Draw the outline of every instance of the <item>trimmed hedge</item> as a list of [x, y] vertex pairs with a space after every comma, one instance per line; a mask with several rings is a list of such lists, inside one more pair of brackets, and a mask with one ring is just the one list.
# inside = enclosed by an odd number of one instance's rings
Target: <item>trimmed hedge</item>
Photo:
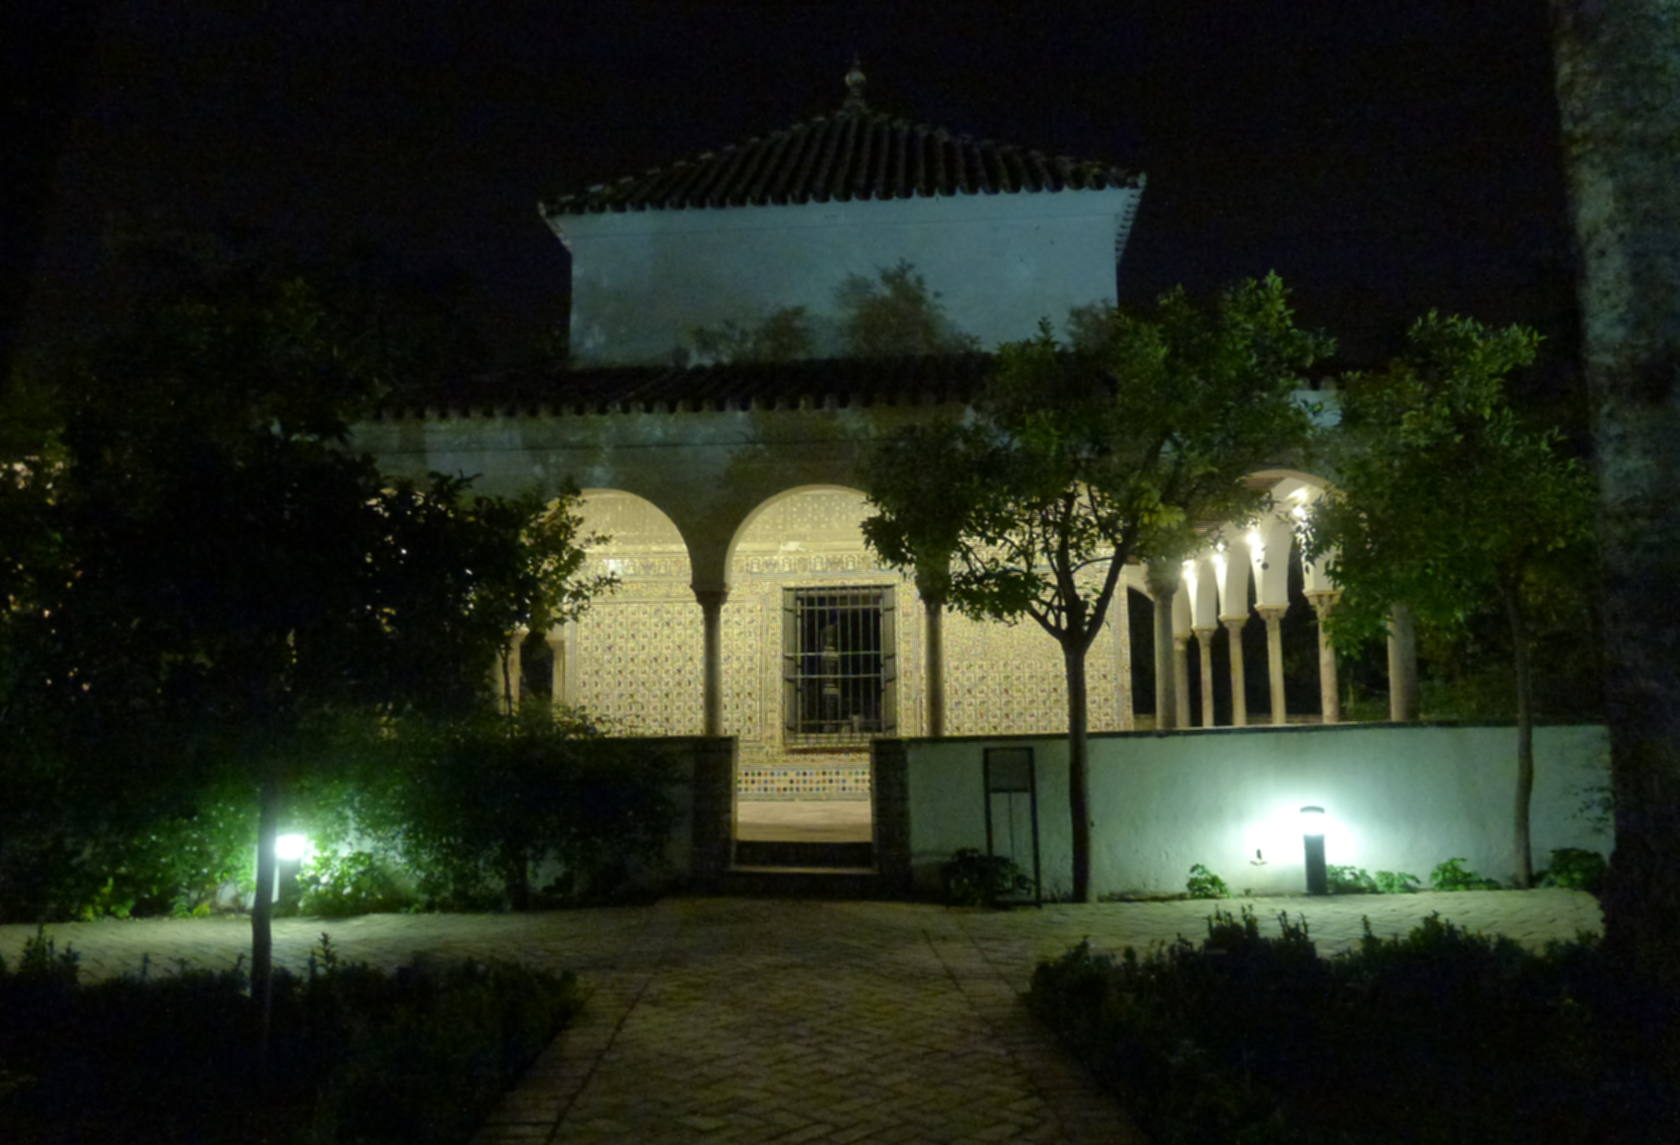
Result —
[[1184, 939], [1142, 957], [1129, 948], [1117, 959], [1081, 945], [1036, 969], [1029, 999], [1032, 1009], [1134, 1112], [1145, 1129], [1163, 1145], [1475, 1142], [1479, 1145], [1680, 1141], [1680, 1006], [1624, 988], [1609, 971], [1595, 942], [1585, 937], [1535, 954], [1508, 939], [1471, 934], [1432, 914], [1404, 938], [1379, 939], [1368, 929], [1357, 950], [1320, 960], [1305, 923], [1280, 916], [1281, 935], [1262, 937], [1251, 909], [1241, 914], [1214, 913], [1201, 944]]
[[496, 1100], [581, 1008], [575, 975], [557, 975], [508, 962], [419, 962], [390, 975], [360, 964], [341, 964], [325, 934], [306, 977], [277, 971], [274, 988], [270, 1069], [266, 1087], [258, 1087], [254, 1071], [257, 1015], [241, 968], [219, 972], [185, 969], [158, 974], [148, 965], [129, 978], [80, 986], [73, 951], [56, 951], [47, 937], [37, 937], [15, 971], [0, 971], [0, 1119], [8, 1142], [202, 1142], [208, 1145], [324, 1145], [329, 1142], [442, 1144], [463, 1142], [487, 1116]]

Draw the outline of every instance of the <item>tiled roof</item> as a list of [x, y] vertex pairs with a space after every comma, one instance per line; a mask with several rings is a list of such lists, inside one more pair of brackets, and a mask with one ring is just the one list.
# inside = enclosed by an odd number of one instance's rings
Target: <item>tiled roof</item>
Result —
[[1110, 164], [1051, 155], [1014, 145], [977, 139], [867, 110], [857, 88], [838, 113], [806, 120], [791, 127], [544, 203], [541, 210], [548, 217], [597, 213], [962, 195], [1142, 187], [1143, 176]]
[[976, 393], [993, 363], [991, 354], [977, 354], [879, 359], [832, 359], [724, 364], [698, 367], [630, 366], [511, 372], [479, 378], [453, 392], [432, 397], [395, 397], [377, 415], [386, 420], [420, 416], [432, 417], [594, 415], [745, 410], [848, 408], [866, 406], [962, 403]]

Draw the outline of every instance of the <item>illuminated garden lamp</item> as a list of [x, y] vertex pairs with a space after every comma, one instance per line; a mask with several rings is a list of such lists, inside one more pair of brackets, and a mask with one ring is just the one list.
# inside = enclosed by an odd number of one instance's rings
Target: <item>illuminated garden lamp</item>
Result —
[[1303, 836], [1305, 859], [1306, 889], [1308, 894], [1323, 895], [1328, 893], [1328, 887], [1324, 835], [1325, 814], [1323, 806], [1309, 805], [1300, 808], [1299, 814]]
[[275, 842], [275, 856], [281, 862], [298, 862], [309, 856], [314, 849], [306, 836], [298, 833], [279, 834]]

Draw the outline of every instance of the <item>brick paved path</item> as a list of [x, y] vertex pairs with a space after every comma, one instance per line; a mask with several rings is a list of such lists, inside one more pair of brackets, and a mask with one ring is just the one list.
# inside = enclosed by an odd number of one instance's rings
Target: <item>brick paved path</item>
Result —
[[[1140, 946], [1203, 933], [1210, 903], [1063, 905], [1003, 913], [960, 911], [910, 904], [673, 898], [653, 907], [524, 915], [387, 915], [335, 921], [281, 920], [275, 926], [279, 960], [299, 967], [324, 928], [345, 958], [393, 968], [421, 951], [446, 956], [517, 957], [537, 965], [576, 969], [592, 994], [583, 1018], [550, 1047], [480, 1132], [478, 1142], [814, 1142], [1123, 1142], [1140, 1140], [1120, 1108], [1098, 1093], [1028, 1018], [1018, 999], [1036, 962], [1088, 936], [1100, 948]], [[1379, 934], [1401, 931], [1432, 910], [1474, 929], [1504, 933], [1533, 944], [1599, 927], [1596, 902], [1582, 893], [1548, 890], [1253, 901], [1269, 931], [1279, 910], [1305, 915], [1323, 953], [1357, 940], [1365, 913]], [[250, 938], [243, 919], [75, 923], [50, 928], [57, 941], [79, 949], [86, 977], [131, 972], [146, 951], [155, 967], [230, 964]], [[0, 953], [11, 959], [33, 928], [0, 925]]]

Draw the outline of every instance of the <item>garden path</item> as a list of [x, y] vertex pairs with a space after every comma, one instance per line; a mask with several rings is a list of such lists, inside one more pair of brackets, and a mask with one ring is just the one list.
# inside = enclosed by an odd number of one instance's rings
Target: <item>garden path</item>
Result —
[[[521, 1142], [811, 1142], [1140, 1142], [1120, 1107], [1098, 1092], [1030, 1019], [1019, 1000], [1036, 961], [1087, 937], [1100, 949], [1140, 946], [1202, 933], [1211, 902], [1121, 903], [985, 912], [902, 903], [673, 898], [648, 907], [510, 915], [377, 915], [344, 920], [279, 919], [275, 927], [278, 960], [300, 967], [325, 929], [344, 958], [394, 968], [416, 955], [514, 957], [542, 966], [576, 969], [592, 995], [583, 1017], [542, 1056], [475, 1139], [481, 1145]], [[1432, 910], [1474, 930], [1503, 933], [1534, 946], [1600, 926], [1596, 901], [1581, 892], [1541, 891], [1253, 900], [1265, 929], [1274, 931], [1278, 911], [1305, 916], [1322, 953], [1356, 942], [1367, 914], [1378, 934], [1402, 932]], [[134, 971], [145, 952], [156, 971], [178, 964], [226, 967], [249, 942], [249, 928], [234, 919], [83, 922], [50, 928], [59, 946], [74, 946], [89, 979]], [[0, 954], [13, 959], [33, 927], [0, 925]]]

